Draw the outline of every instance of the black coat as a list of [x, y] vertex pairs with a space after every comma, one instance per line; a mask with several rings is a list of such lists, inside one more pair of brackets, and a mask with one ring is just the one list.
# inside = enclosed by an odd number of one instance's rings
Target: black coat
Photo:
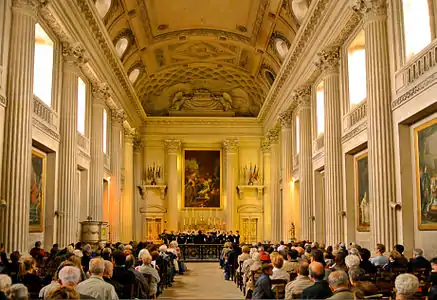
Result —
[[408, 268], [409, 272], [412, 272], [416, 270], [417, 269], [425, 269], [429, 272], [430, 269], [431, 271], [431, 265], [429, 261], [425, 258], [421, 256], [418, 256], [410, 261], [408, 264]]
[[332, 296], [332, 292], [327, 281], [323, 280], [321, 281], [316, 281], [314, 285], [304, 289], [301, 296], [301, 299], [324, 299], [328, 298]]

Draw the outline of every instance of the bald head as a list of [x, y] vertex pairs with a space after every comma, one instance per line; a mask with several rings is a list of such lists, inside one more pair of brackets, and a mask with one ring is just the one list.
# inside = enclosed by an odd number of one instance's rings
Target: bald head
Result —
[[314, 262], [309, 265], [310, 275], [313, 280], [323, 280], [325, 274], [324, 267], [321, 263], [318, 262]]

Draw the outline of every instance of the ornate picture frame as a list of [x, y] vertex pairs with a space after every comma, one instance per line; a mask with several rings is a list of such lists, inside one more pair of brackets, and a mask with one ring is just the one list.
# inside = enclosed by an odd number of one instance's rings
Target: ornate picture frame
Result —
[[46, 174], [46, 155], [43, 153], [33, 148], [31, 159], [31, 188], [29, 204], [29, 232], [44, 232], [44, 221], [45, 199], [45, 192], [46, 184], [45, 180]]
[[360, 232], [370, 232], [370, 210], [369, 187], [368, 164], [368, 152], [362, 154], [355, 157], [355, 164], [354, 168], [355, 172], [355, 203], [356, 209], [357, 231]]

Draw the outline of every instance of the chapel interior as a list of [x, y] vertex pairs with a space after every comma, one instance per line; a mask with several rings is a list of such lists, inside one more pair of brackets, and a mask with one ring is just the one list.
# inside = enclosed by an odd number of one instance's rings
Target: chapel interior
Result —
[[406, 253], [420, 247], [429, 259], [437, 254], [437, 2], [432, 0], [127, 0], [0, 0], [0, 241], [8, 253], [17, 250], [26, 254], [37, 240], [48, 250], [56, 242], [62, 247], [81, 239], [88, 223], [98, 224], [100, 239], [120, 242], [158, 240], [160, 232], [213, 231], [239, 231], [243, 242], [306, 240], [329, 244], [354, 242], [373, 250], [378, 242], [390, 249], [396, 244], [404, 244]]

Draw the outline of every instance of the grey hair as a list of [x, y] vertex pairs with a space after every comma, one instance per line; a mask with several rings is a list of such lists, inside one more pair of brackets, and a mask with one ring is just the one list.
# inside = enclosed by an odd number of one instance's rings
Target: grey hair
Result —
[[139, 254], [138, 255], [138, 259], [142, 260], [144, 256], [148, 254], [150, 255], [149, 251], [148, 250], [144, 248], [145, 249], [140, 250]]
[[403, 295], [408, 297], [413, 295], [417, 290], [419, 286], [419, 282], [418, 278], [414, 275], [406, 273], [407, 274], [401, 274], [396, 277], [395, 283], [395, 287], [398, 294]]
[[419, 248], [415, 248], [414, 250], [413, 248], [413, 254], [416, 256], [423, 256], [423, 250]]
[[12, 284], [12, 280], [11, 279], [8, 275], [0, 274], [0, 290], [2, 290], [10, 288]]
[[11, 286], [10, 291], [11, 299], [24, 300], [29, 298], [28, 289], [25, 285], [21, 284], [15, 284]]
[[348, 268], [352, 268], [357, 267], [360, 265], [360, 258], [358, 256], [354, 255], [347, 255], [345, 259], [345, 263]]
[[349, 281], [348, 279], [348, 275], [343, 271], [335, 271], [331, 273], [328, 278], [329, 284], [333, 289], [335, 289], [339, 287], [348, 286]]
[[90, 260], [89, 266], [89, 270], [91, 274], [96, 275], [100, 275], [104, 273], [105, 266], [104, 261], [103, 259], [99, 258], [94, 258]]
[[81, 276], [81, 272], [80, 271], [77, 267], [69, 266], [64, 266], [59, 272], [58, 277], [62, 282], [63, 284], [68, 283], [73, 284], [77, 284], [80, 280]]
[[352, 248], [349, 250], [349, 254], [352, 255], [354, 255], [359, 256], [359, 252], [357, 248]]
[[162, 252], [167, 252], [167, 246], [166, 245], [162, 245], [159, 247], [159, 251]]

